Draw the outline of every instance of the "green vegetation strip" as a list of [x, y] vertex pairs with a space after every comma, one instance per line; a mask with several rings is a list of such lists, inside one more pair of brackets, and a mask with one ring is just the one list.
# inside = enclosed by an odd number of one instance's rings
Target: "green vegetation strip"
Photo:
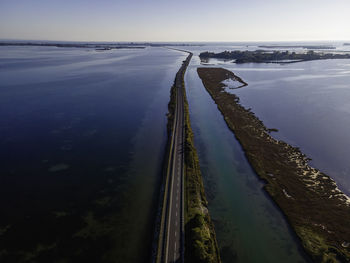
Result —
[[208, 203], [206, 199], [199, 163], [197, 152], [194, 143], [194, 139], [189, 116], [189, 108], [184, 88], [184, 95], [185, 109], [184, 113], [185, 125], [185, 261], [188, 262], [209, 262], [207, 263], [221, 262], [214, 227], [209, 214], [208, 207]]
[[[220, 68], [197, 68], [198, 73], [205, 87], [217, 105], [223, 115], [228, 126], [234, 133], [244, 150], [248, 160], [258, 175], [266, 182], [265, 189], [282, 210], [301, 241], [303, 246], [315, 262], [350, 262], [350, 198], [341, 192], [334, 181], [330, 177], [307, 164], [309, 159], [296, 148], [282, 141], [277, 140], [270, 136], [269, 131], [264, 125], [254, 114], [239, 104], [239, 98], [233, 94], [225, 93], [222, 81], [229, 78], [239, 80], [233, 72]], [[196, 165], [196, 155], [186, 162], [195, 162], [192, 166]], [[197, 199], [205, 206], [205, 202], [199, 195]]]
[[167, 199], [169, 184], [169, 177], [171, 165], [170, 166], [171, 158], [171, 154], [169, 154], [173, 151], [174, 139], [174, 129], [175, 131], [174, 125], [176, 105], [175, 106], [177, 96], [176, 91], [175, 82], [171, 89], [170, 101], [168, 104], [168, 111], [167, 118], [168, 120], [167, 125], [168, 139], [166, 152], [166, 156], [165, 160], [168, 160], [166, 166], [165, 173], [166, 173], [163, 179], [164, 181], [164, 189], [162, 192], [162, 196], [161, 213], [159, 222], [159, 226], [156, 227], [159, 228], [159, 233], [157, 245], [156, 262], [161, 262], [162, 256], [162, 251], [164, 244], [163, 242], [166, 238], [166, 231], [164, 231], [165, 226], [166, 214]]
[[[186, 95], [184, 80], [184, 74], [192, 56], [192, 53], [178, 49], [178, 51], [190, 53], [178, 72], [180, 75], [181, 86], [184, 95], [184, 120], [185, 124], [184, 133], [185, 142], [184, 149], [185, 156], [184, 165], [184, 177], [185, 199], [184, 203], [185, 209], [184, 221], [185, 227], [185, 256], [184, 261], [197, 263], [195, 262], [221, 263], [214, 227], [209, 214], [206, 197], [205, 196], [203, 182], [196, 150], [194, 146], [193, 135], [190, 123], [189, 114], [189, 108]], [[175, 113], [176, 112], [177, 90], [177, 76], [171, 89], [170, 100], [168, 107], [168, 121], [167, 125], [168, 135], [168, 144], [166, 153], [168, 158], [173, 146]], [[167, 238], [163, 234], [162, 228], [164, 228], [165, 217], [166, 197], [162, 202], [162, 212], [160, 222], [160, 228], [158, 240], [158, 249], [156, 258], [156, 262], [160, 262], [162, 257], [162, 241]], [[169, 182], [169, 171], [170, 163], [168, 162], [166, 171], [167, 175], [164, 178], [164, 191], [163, 196], [166, 196]]]

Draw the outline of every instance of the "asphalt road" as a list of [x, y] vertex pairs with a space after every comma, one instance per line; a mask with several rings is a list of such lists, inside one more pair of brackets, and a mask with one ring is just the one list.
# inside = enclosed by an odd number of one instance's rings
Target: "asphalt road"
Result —
[[179, 81], [176, 81], [177, 95], [177, 101], [176, 106], [177, 114], [177, 118], [175, 126], [175, 132], [174, 149], [172, 173], [171, 174], [170, 196], [169, 203], [170, 201], [168, 216], [167, 253], [167, 258], [166, 262], [181, 262], [182, 244], [183, 228], [182, 230], [183, 203], [182, 205], [183, 193], [182, 187], [183, 183], [183, 162], [184, 158], [183, 153], [183, 136], [184, 124], [183, 115], [184, 111], [183, 90], [181, 78], [179, 76]]
[[166, 176], [169, 176], [169, 182], [167, 194], [164, 198], [167, 198], [166, 207], [166, 215], [164, 225], [164, 233], [161, 234], [164, 238], [161, 251], [160, 262], [184, 262], [184, 147], [184, 94], [183, 77], [189, 62], [192, 56], [191, 52], [183, 63], [180, 69], [177, 73], [174, 84], [176, 88], [176, 102], [173, 134], [174, 138], [172, 151], [169, 156], [170, 160], [170, 173]]

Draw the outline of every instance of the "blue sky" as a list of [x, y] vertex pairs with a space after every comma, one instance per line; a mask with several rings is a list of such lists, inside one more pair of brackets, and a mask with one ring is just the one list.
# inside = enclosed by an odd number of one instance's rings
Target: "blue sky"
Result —
[[278, 41], [317, 40], [350, 40], [350, 0], [246, 0], [242, 1], [230, 0], [144, 0], [128, 0], [122, 1], [116, 0], [0, 0], [0, 39], [66, 40], [79, 41]]

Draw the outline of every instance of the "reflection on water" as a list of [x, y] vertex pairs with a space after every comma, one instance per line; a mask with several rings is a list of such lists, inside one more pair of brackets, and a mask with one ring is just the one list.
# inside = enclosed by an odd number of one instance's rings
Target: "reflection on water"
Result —
[[[247, 71], [250, 65], [228, 64], [224, 66], [240, 76], [249, 84], [249, 88], [234, 91], [241, 98], [240, 102], [247, 107], [251, 107], [253, 112], [269, 127], [278, 128], [279, 132], [273, 136], [300, 148], [308, 157], [312, 158], [311, 164], [332, 177], [346, 193], [350, 195], [350, 167], [348, 159], [350, 155], [350, 140], [348, 131], [350, 130], [350, 106], [349, 102], [350, 94], [350, 76], [346, 70], [350, 65], [350, 60], [323, 60], [298, 63], [298, 67], [304, 71], [294, 71], [295, 65], [282, 65], [283, 71], [262, 72], [258, 70]], [[266, 64], [254, 64], [254, 67], [270, 67]], [[291, 66], [292, 70], [288, 70]]]
[[[201, 65], [198, 57], [194, 57], [191, 68], [186, 77], [186, 81], [196, 144], [199, 150], [200, 162], [205, 181], [206, 190], [210, 197], [209, 207], [216, 227], [218, 242], [225, 262], [231, 262], [234, 257], [239, 262], [302, 262], [302, 254], [293, 240], [294, 235], [289, 233], [287, 225], [276, 208], [271, 203], [261, 190], [261, 186], [248, 165], [239, 145], [227, 127], [219, 111], [205, 90], [195, 71], [196, 66], [216, 67], [220, 66], [232, 71], [249, 84], [244, 89], [229, 90], [240, 97], [240, 101], [246, 108], [250, 108], [265, 124], [268, 128], [276, 128], [280, 131], [272, 136], [299, 147], [307, 156], [312, 158], [311, 164], [332, 177], [344, 192], [350, 194], [350, 168], [348, 158], [350, 154], [350, 140], [348, 131], [350, 130], [350, 89], [349, 60], [323, 60], [281, 65], [275, 64], [259, 64], [255, 63], [237, 64], [211, 59], [207, 65]], [[197, 48], [191, 48], [195, 55], [207, 50], [217, 52], [231, 49], [221, 45]], [[254, 49], [253, 45], [248, 48], [242, 45], [240, 49]], [[257, 252], [262, 258], [255, 257]], [[274, 251], [273, 255], [266, 251]]]
[[[210, 59], [210, 67], [220, 66], [232, 71], [239, 76], [249, 84], [247, 88], [230, 91], [240, 96], [240, 101], [245, 107], [249, 108], [269, 127], [278, 128], [279, 132], [274, 134], [275, 138], [283, 140], [293, 145], [301, 148], [302, 152], [312, 159], [311, 164], [332, 177], [344, 192], [350, 195], [350, 167], [348, 159], [350, 155], [350, 140], [348, 131], [350, 130], [350, 106], [349, 102], [350, 94], [350, 77], [349, 72], [350, 60], [346, 59], [334, 60], [320, 60], [280, 65], [276, 64], [256, 63], [236, 64], [216, 59]], [[221, 52], [225, 50], [232, 50], [226, 45], [218, 45], [191, 49], [197, 55], [205, 49], [216, 52]], [[328, 43], [343, 51], [350, 51], [348, 46], [344, 46], [340, 43]], [[253, 51], [260, 43], [252, 43], [248, 49]], [[242, 45], [239, 50], [246, 50], [246, 46]]]
[[[206, 193], [209, 200], [209, 209], [214, 223], [223, 262], [292, 262], [306, 262], [304, 255], [280, 212], [262, 189], [263, 185], [249, 165], [239, 144], [232, 133], [228, 128], [216, 105], [204, 88], [196, 70], [199, 63], [198, 57], [194, 57], [186, 75], [186, 84], [190, 110], [191, 123], [193, 128], [195, 141], [199, 156], [201, 168], [203, 175]], [[238, 90], [250, 89], [250, 85]]]
[[161, 166], [166, 139], [166, 115], [170, 89], [175, 75], [185, 56], [181, 53], [158, 48], [150, 48], [143, 50], [117, 50], [102, 52], [84, 49], [32, 47], [1, 47], [0, 52], [0, 153], [1, 160], [0, 182], [0, 204], [3, 212], [0, 221], [0, 262], [138, 262], [149, 261]]
[[[161, 163], [166, 139], [166, 116], [169, 90], [179, 66], [187, 54], [156, 48], [141, 50], [117, 50], [101, 52], [86, 49], [35, 47], [0, 47], [0, 54], [0, 204], [4, 212], [0, 218], [0, 262], [18, 262], [22, 260], [42, 262], [78, 262], [109, 262], [115, 260], [126, 262], [148, 261]], [[186, 75], [186, 82], [192, 123], [211, 213], [216, 229], [219, 244], [224, 262], [306, 262], [283, 217], [262, 189], [263, 185], [251, 169], [241, 149], [197, 75], [196, 68], [201, 63], [195, 55]], [[268, 128], [279, 128], [274, 136], [297, 146], [313, 160], [312, 164], [334, 178], [346, 192], [350, 192], [349, 168], [350, 92], [349, 62], [344, 60], [327, 60], [284, 65], [270, 64], [247, 64], [237, 65], [230, 62], [219, 62], [221, 66], [231, 70], [250, 84], [242, 89], [231, 90], [239, 96], [243, 105], [252, 109]], [[199, 47], [187, 47], [197, 54], [201, 51], [246, 50], [254, 50], [260, 43], [236, 44], [225, 43]], [[347, 49], [338, 43], [336, 49]]]

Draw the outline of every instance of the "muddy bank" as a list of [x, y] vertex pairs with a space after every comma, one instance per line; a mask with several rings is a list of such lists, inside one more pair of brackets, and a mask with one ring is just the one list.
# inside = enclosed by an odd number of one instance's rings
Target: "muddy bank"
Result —
[[311, 255], [315, 262], [348, 262], [350, 258], [349, 242], [350, 238], [350, 232], [349, 225], [350, 213], [349, 199], [337, 187], [334, 181], [329, 177], [316, 169], [309, 166], [307, 157], [298, 150], [282, 141], [276, 140], [270, 136], [269, 131], [259, 119], [251, 112], [240, 105], [238, 97], [232, 94], [226, 93], [222, 81], [229, 78], [240, 80], [232, 72], [219, 68], [199, 68], [198, 73], [205, 87], [215, 101], [223, 115], [227, 124], [241, 144], [250, 163], [258, 175], [266, 181], [265, 189], [282, 210], [302, 242], [305, 249]]

